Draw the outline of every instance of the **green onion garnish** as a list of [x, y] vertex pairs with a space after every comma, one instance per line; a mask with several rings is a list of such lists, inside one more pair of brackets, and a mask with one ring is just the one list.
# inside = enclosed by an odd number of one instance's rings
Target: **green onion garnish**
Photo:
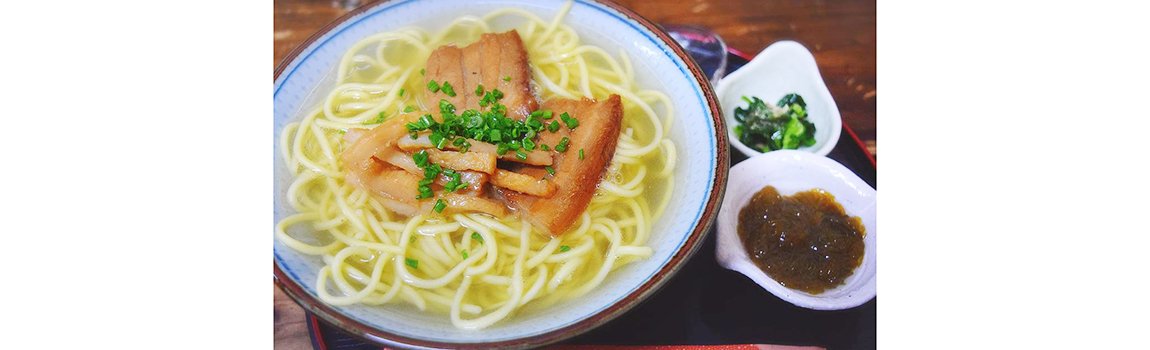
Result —
[[380, 124], [383, 123], [386, 119], [386, 115], [384, 112], [380, 112], [377, 117], [377, 118], [371, 121], [367, 121], [362, 124], [366, 125]]
[[426, 150], [421, 150], [413, 154], [413, 159], [418, 167], [426, 167], [429, 163], [428, 159], [428, 155]]
[[484, 243], [484, 240], [482, 236], [476, 232], [473, 232], [473, 233], [471, 236], [472, 239], [477, 241], [480, 243]]
[[553, 167], [549, 166], [546, 166], [545, 169], [550, 175], [555, 175], [555, 171]]
[[439, 91], [440, 87], [438, 83], [435, 83], [437, 82], [433, 80], [429, 81], [429, 82], [427, 86], [430, 91], [434, 93]]
[[566, 252], [570, 250], [572, 248], [568, 247], [570, 246], [564, 245], [559, 248], [560, 253], [561, 252]]
[[414, 259], [409, 258], [405, 258], [405, 264], [415, 269], [418, 269], [419, 261]]
[[566, 152], [567, 149], [569, 145], [570, 139], [567, 137], [563, 137], [557, 145], [553, 147], [557, 152]]
[[570, 116], [568, 113], [564, 112], [564, 113], [560, 115], [560, 119], [564, 121], [564, 122], [568, 127], [568, 128], [573, 130], [579, 126], [579, 124], [578, 120]]
[[447, 206], [446, 202], [441, 198], [436, 200], [436, 204], [435, 204], [433, 209], [438, 213], [442, 213]]
[[442, 91], [446, 94], [451, 97], [455, 97], [456, 95], [452, 85], [448, 82], [447, 83], [446, 81], [442, 83]]

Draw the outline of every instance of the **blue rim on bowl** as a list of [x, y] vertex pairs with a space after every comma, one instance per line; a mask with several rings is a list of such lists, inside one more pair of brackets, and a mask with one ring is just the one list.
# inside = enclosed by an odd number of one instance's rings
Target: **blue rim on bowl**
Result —
[[[556, 326], [534, 333], [509, 335], [504, 338], [456, 341], [400, 332], [365, 321], [363, 308], [337, 307], [322, 303], [316, 296], [313, 281], [306, 280], [306, 259], [294, 255], [277, 242], [273, 243], [275, 282], [297, 303], [324, 320], [344, 330], [381, 344], [396, 346], [432, 348], [515, 348], [545, 345], [578, 335], [604, 323], [631, 309], [664, 285], [698, 249], [713, 223], [723, 196], [729, 165], [728, 142], [717, 100], [706, 77], [683, 50], [659, 27], [629, 10], [608, 1], [576, 0], [570, 16], [582, 20], [592, 18], [612, 27], [624, 28], [620, 36], [630, 35], [643, 39], [629, 43], [664, 63], [636, 62], [636, 69], [652, 70], [658, 63], [675, 67], [681, 74], [660, 70], [658, 79], [675, 79], [680, 86], [689, 86], [689, 93], [673, 102], [687, 104], [692, 108], [677, 108], [676, 135], [689, 135], [700, 139], [698, 144], [679, 143], [683, 161], [676, 170], [677, 174], [693, 174], [684, 186], [676, 182], [675, 198], [664, 217], [665, 231], [658, 231], [658, 226], [651, 228], [667, 239], [668, 248], [649, 258], [649, 264], [635, 270], [644, 272], [624, 281], [619, 278], [620, 292], [602, 297], [602, 307], [594, 306], [595, 311], [554, 322]], [[395, 0], [375, 3], [358, 8], [325, 27], [287, 55], [275, 72], [273, 96], [275, 108], [273, 132], [276, 137], [276, 159], [275, 214], [277, 222], [288, 209], [282, 204], [284, 167], [279, 157], [278, 132], [293, 118], [304, 103], [307, 94], [311, 93], [331, 68], [321, 60], [342, 54], [338, 43], [381, 30], [371, 25], [384, 21], [407, 21], [414, 7], [426, 12], [433, 10], [476, 11], [486, 5], [519, 5], [530, 11], [543, 12], [557, 8], [563, 1], [544, 3], [521, 0], [499, 0], [468, 2], [466, 7], [443, 2], [418, 2], [411, 0]], [[582, 32], [606, 29], [577, 27]], [[704, 134], [695, 129], [706, 129]]]

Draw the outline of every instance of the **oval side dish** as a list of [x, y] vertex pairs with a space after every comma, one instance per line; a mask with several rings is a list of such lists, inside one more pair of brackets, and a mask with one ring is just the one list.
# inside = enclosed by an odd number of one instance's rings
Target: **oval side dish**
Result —
[[[876, 253], [877, 249], [876, 204], [877, 192], [845, 167], [829, 158], [795, 150], [779, 150], [755, 156], [732, 167], [725, 198], [717, 220], [717, 247], [716, 256], [719, 264], [725, 268], [742, 273], [768, 291], [780, 298], [800, 307], [821, 310], [834, 310], [852, 308], [873, 299], [876, 294]], [[861, 258], [850, 273], [839, 277], [824, 290], [820, 288], [788, 288], [762, 270], [748, 253], [739, 232], [740, 212], [749, 206], [753, 198], [769, 186], [777, 190], [776, 195], [784, 197], [802, 193], [825, 192], [841, 207], [849, 221], [859, 220], [863, 229]], [[815, 201], [825, 205], [824, 197]]]

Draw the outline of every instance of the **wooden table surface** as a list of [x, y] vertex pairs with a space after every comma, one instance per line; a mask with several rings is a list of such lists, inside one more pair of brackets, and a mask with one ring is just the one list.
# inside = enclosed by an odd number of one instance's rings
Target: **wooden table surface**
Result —
[[[845, 124], [856, 132], [871, 153], [876, 155], [876, 5], [874, 1], [815, 2], [811, 1], [711, 0], [658, 1], [614, 0], [656, 23], [696, 25], [712, 29], [720, 35], [730, 47], [753, 55], [774, 42], [781, 40], [794, 40], [804, 44], [813, 52], [823, 77], [839, 108]], [[345, 13], [358, 2], [354, 0], [274, 0], [274, 47], [273, 70], [288, 53], [321, 28]], [[277, 349], [310, 349], [311, 345], [302, 310], [274, 284], [274, 344]]]

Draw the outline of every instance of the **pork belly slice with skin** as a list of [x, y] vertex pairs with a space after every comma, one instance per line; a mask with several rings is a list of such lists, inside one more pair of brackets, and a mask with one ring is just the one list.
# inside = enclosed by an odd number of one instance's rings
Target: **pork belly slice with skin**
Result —
[[[441, 87], [437, 92], [425, 91], [424, 98], [424, 105], [433, 110], [438, 111], [439, 101], [445, 99], [454, 105], [457, 111], [462, 111], [466, 103], [468, 90], [464, 89], [464, 73], [461, 66], [463, 51], [454, 45], [445, 45], [434, 50], [428, 58], [426, 72], [426, 83], [433, 81]], [[442, 91], [442, 87], [445, 82], [449, 83], [457, 95], [452, 97]]]
[[502, 204], [492, 200], [473, 195], [443, 192], [441, 188], [436, 190], [436, 197], [418, 200], [418, 183], [421, 178], [404, 170], [398, 169], [392, 170], [384, 170], [366, 182], [369, 190], [381, 199], [381, 204], [399, 214], [407, 216], [432, 213], [434, 206], [438, 199], [443, 199], [447, 206], [442, 214], [477, 212], [485, 213], [498, 217], [507, 215], [506, 207]]
[[[466, 193], [473, 194], [479, 194], [483, 193], [490, 176], [484, 173], [471, 171], [458, 171], [461, 181], [468, 184]], [[389, 158], [382, 161], [398, 167], [420, 177], [424, 176], [424, 171], [416, 165], [411, 155], [403, 152], [395, 152]], [[442, 186], [451, 181], [446, 174], [441, 173], [434, 182]]]
[[482, 34], [478, 41], [462, 48], [451, 45], [442, 46], [434, 50], [428, 58], [426, 73], [426, 82], [434, 81], [441, 86], [446, 82], [450, 83], [457, 96], [452, 97], [442, 92], [433, 93], [429, 90], [424, 96], [424, 105], [438, 108], [440, 99], [444, 99], [455, 105], [457, 114], [467, 109], [480, 109], [479, 102], [483, 96], [475, 96], [476, 89], [481, 83], [485, 92], [498, 88], [505, 96], [500, 103], [507, 106], [509, 118], [523, 120], [533, 111], [538, 110], [538, 104], [531, 89], [531, 77], [527, 53], [517, 31], [513, 30], [496, 34]]
[[[423, 177], [406, 169], [410, 166], [414, 168], [414, 161], [395, 145], [395, 141], [409, 134], [404, 125], [418, 119], [418, 115], [407, 115], [390, 119], [373, 129], [352, 129], [345, 133], [345, 139], [351, 145], [340, 155], [345, 167], [345, 179], [348, 183], [365, 190], [379, 198], [382, 205], [398, 214], [408, 216], [432, 212], [436, 198], [418, 200], [418, 183]], [[497, 216], [506, 215], [506, 209], [502, 204], [476, 196], [482, 193], [482, 185], [487, 182], [487, 175], [465, 171], [461, 173], [461, 180], [470, 184], [467, 193], [445, 193], [442, 188], [434, 189], [438, 196], [446, 201], [451, 212], [482, 212]], [[493, 173], [495, 161], [492, 157], [490, 161]], [[407, 157], [406, 161], [396, 157]], [[400, 163], [395, 165], [387, 163]]]
[[[503, 217], [507, 215], [507, 208], [501, 203], [488, 199], [476, 196], [448, 193], [444, 193], [437, 196], [445, 201], [446, 207], [442, 214], [447, 215], [457, 213], [477, 212], [486, 213], [498, 218]], [[425, 210], [429, 211], [433, 208], [428, 206]]]
[[344, 139], [348, 146], [340, 155], [340, 160], [343, 164], [347, 182], [361, 188], [368, 189], [364, 180], [381, 170], [380, 165], [374, 158], [386, 159], [392, 154], [401, 151], [395, 146], [396, 140], [408, 134], [405, 125], [416, 120], [420, 117], [414, 114], [403, 114], [391, 118], [372, 129], [353, 128], [345, 132]]
[[[501, 156], [496, 155], [502, 160], [515, 162], [532, 165], [547, 166], [553, 164], [552, 155], [548, 152], [537, 150], [526, 152], [527, 159], [522, 160], [517, 157], [516, 153], [512, 151], [508, 152]], [[421, 149], [435, 148], [429, 138], [428, 133], [422, 133], [415, 140], [408, 137], [403, 137], [397, 142], [397, 146], [401, 149], [407, 151], [417, 151]], [[471, 144], [468, 152], [476, 152], [496, 154], [498, 149], [496, 145], [471, 139], [466, 140]], [[444, 149], [458, 150], [460, 148], [449, 142]]]
[[497, 161], [494, 154], [475, 152], [468, 152], [464, 153], [452, 151], [443, 151], [433, 148], [425, 150], [431, 163], [437, 164], [445, 168], [461, 171], [476, 171], [491, 174], [495, 172]]
[[[566, 232], [584, 211], [590, 202], [605, 171], [612, 160], [618, 140], [622, 119], [622, 105], [618, 95], [613, 95], [600, 101], [585, 99], [580, 100], [556, 99], [545, 102], [544, 109], [552, 110], [556, 117], [565, 112], [579, 121], [579, 126], [571, 132], [564, 124], [559, 133], [543, 132], [539, 142], [554, 146], [566, 135], [570, 140], [567, 152], [556, 154], [553, 167], [556, 173], [550, 179], [557, 189], [550, 199], [503, 189], [497, 190], [523, 217], [551, 236], [558, 236]], [[530, 176], [539, 176], [542, 169], [528, 168], [519, 171]], [[584, 159], [579, 159], [579, 149], [584, 151]]]
[[521, 174], [506, 170], [498, 169], [491, 178], [492, 185], [505, 189], [541, 197], [550, 197], [556, 192], [556, 186], [541, 176], [533, 176]]
[[418, 188], [418, 183], [421, 178], [404, 170], [398, 169], [391, 169], [382, 171], [364, 181], [365, 188], [381, 199], [381, 204], [400, 215], [413, 216], [419, 213], [423, 205], [421, 200], [416, 199], [419, 193]]

